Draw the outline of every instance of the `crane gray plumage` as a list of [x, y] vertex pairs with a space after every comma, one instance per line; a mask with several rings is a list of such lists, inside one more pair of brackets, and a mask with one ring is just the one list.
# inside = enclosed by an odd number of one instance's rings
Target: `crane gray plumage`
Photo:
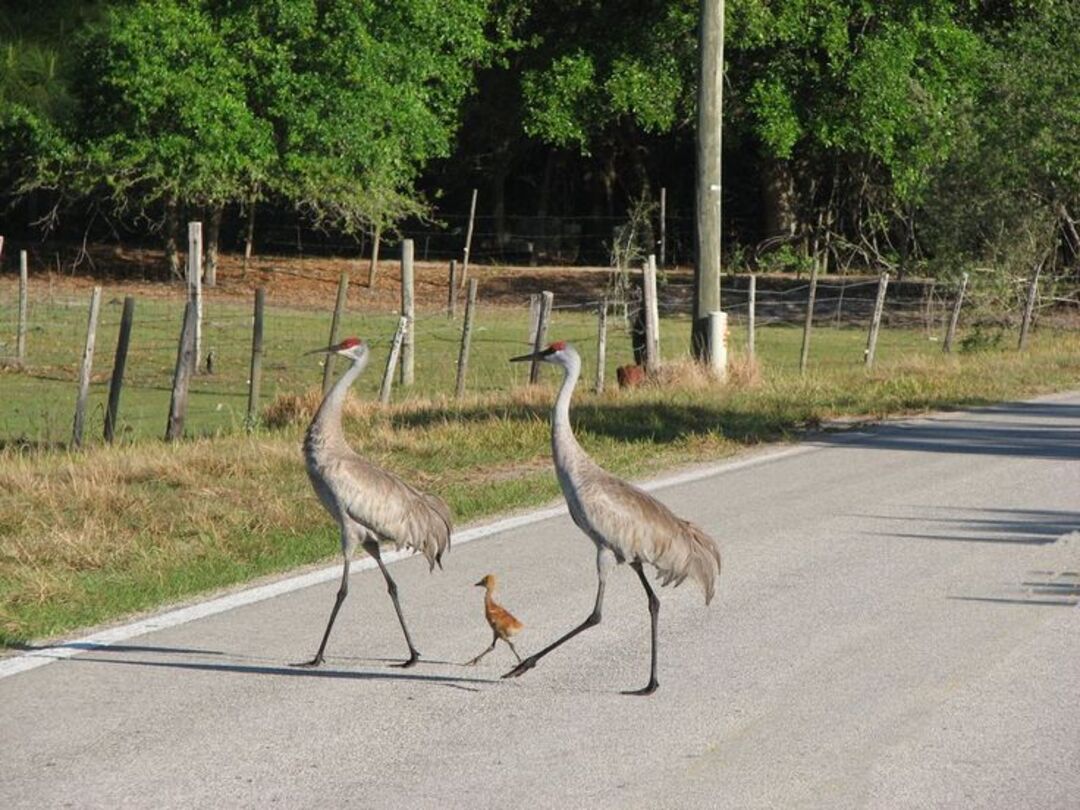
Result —
[[352, 360], [352, 364], [327, 393], [306, 433], [303, 449], [308, 475], [322, 505], [339, 524], [344, 561], [342, 580], [330, 618], [316, 656], [305, 665], [315, 666], [321, 663], [329, 635], [341, 605], [347, 595], [350, 559], [358, 543], [376, 560], [384, 577], [409, 649], [410, 657], [402, 666], [410, 666], [420, 658], [408, 631], [398, 600], [397, 587], [381, 559], [379, 541], [384, 540], [423, 554], [431, 568], [441, 564], [442, 555], [450, 547], [451, 517], [447, 505], [438, 497], [419, 491], [396, 476], [362, 458], [348, 445], [342, 428], [341, 414], [348, 389], [366, 367], [369, 355], [367, 344], [350, 337], [340, 344], [318, 351], [335, 353]]
[[628, 562], [638, 575], [648, 597], [652, 638], [650, 680], [647, 686], [630, 694], [651, 694], [658, 686], [656, 674], [658, 601], [644, 573], [643, 564], [655, 567], [661, 585], [679, 585], [687, 579], [695, 580], [703, 589], [706, 605], [713, 597], [721, 569], [721, 556], [716, 542], [697, 526], [677, 516], [655, 498], [604, 470], [591, 459], [577, 441], [570, 424], [569, 409], [573, 391], [581, 370], [580, 356], [572, 346], [558, 341], [543, 351], [511, 359], [516, 362], [536, 358], [564, 368], [564, 380], [551, 414], [553, 462], [572, 520], [593, 540], [597, 548], [598, 592], [593, 612], [583, 623], [541, 651], [527, 658], [503, 677], [516, 677], [531, 669], [539, 659], [585, 629], [599, 623], [607, 573], [616, 563]]

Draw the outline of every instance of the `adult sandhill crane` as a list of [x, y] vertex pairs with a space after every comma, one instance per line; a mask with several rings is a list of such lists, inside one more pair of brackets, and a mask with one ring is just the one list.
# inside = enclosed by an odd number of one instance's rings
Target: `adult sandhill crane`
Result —
[[484, 610], [486, 619], [493, 632], [494, 636], [491, 645], [469, 662], [468, 665], [475, 665], [487, 654], [493, 650], [500, 639], [504, 641], [510, 648], [518, 662], [522, 660], [518, 654], [510, 638], [523, 628], [523, 624], [508, 611], [496, 602], [493, 597], [496, 586], [496, 577], [492, 574], [488, 574], [474, 585], [485, 588]]
[[440, 498], [419, 491], [392, 474], [363, 459], [347, 443], [342, 429], [341, 414], [348, 389], [366, 367], [369, 357], [369, 345], [356, 338], [346, 338], [342, 343], [309, 353], [333, 353], [351, 360], [352, 364], [326, 394], [305, 436], [304, 453], [308, 475], [321, 503], [340, 526], [343, 569], [339, 590], [317, 653], [312, 660], [298, 666], [317, 666], [323, 662], [326, 645], [335, 620], [348, 592], [350, 560], [358, 543], [376, 561], [383, 575], [409, 650], [409, 658], [399, 666], [409, 667], [417, 662], [419, 654], [412, 641], [399, 603], [397, 586], [381, 559], [379, 541], [386, 540], [422, 553], [432, 570], [450, 545], [451, 519], [447, 505]]
[[721, 556], [716, 542], [697, 526], [676, 516], [664, 505], [646, 493], [603, 470], [581, 448], [572, 432], [569, 411], [573, 391], [581, 370], [581, 358], [572, 346], [559, 340], [541, 351], [510, 359], [515, 362], [537, 359], [563, 367], [564, 379], [552, 412], [552, 442], [554, 466], [573, 521], [593, 540], [597, 550], [598, 587], [594, 608], [584, 622], [538, 652], [528, 657], [503, 677], [516, 677], [533, 668], [540, 659], [584, 630], [600, 622], [606, 578], [615, 563], [628, 562], [637, 574], [647, 595], [651, 624], [651, 657], [649, 682], [644, 688], [623, 694], [648, 695], [657, 690], [657, 632], [659, 601], [649, 583], [643, 567], [647, 563], [656, 568], [662, 585], [680, 584], [688, 577], [697, 581], [703, 589], [706, 605], [711, 601], [721, 568]]

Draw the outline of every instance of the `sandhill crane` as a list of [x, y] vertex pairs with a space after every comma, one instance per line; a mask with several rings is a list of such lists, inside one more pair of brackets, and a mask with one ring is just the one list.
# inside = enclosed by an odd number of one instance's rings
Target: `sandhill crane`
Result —
[[469, 662], [468, 665], [475, 665], [487, 654], [493, 650], [500, 639], [504, 641], [510, 648], [518, 662], [522, 661], [509, 637], [523, 629], [523, 624], [508, 611], [496, 602], [493, 597], [496, 586], [496, 577], [492, 574], [488, 574], [474, 585], [485, 588], [484, 610], [486, 619], [493, 632], [494, 636], [491, 645]]
[[340, 343], [311, 353], [333, 353], [351, 360], [352, 364], [326, 394], [305, 436], [304, 453], [308, 475], [321, 503], [340, 526], [343, 569], [340, 587], [317, 653], [313, 659], [298, 666], [316, 666], [322, 663], [327, 642], [337, 614], [348, 593], [350, 559], [358, 543], [375, 559], [383, 575], [409, 650], [409, 658], [399, 666], [408, 667], [416, 663], [419, 654], [410, 637], [398, 599], [397, 587], [381, 559], [379, 541], [386, 540], [422, 553], [432, 569], [450, 545], [451, 521], [448, 506], [438, 497], [418, 491], [392, 474], [362, 459], [347, 443], [342, 429], [341, 414], [347, 390], [363, 371], [369, 359], [369, 345], [356, 338], [348, 338]]
[[598, 589], [593, 610], [584, 622], [538, 652], [528, 657], [503, 677], [517, 677], [532, 668], [544, 656], [584, 630], [600, 622], [606, 577], [616, 563], [628, 562], [637, 574], [647, 595], [651, 624], [651, 649], [650, 680], [644, 688], [623, 694], [648, 695], [657, 690], [657, 630], [659, 603], [642, 567], [646, 563], [656, 567], [662, 586], [674, 582], [677, 586], [689, 576], [703, 587], [706, 605], [711, 600], [721, 568], [721, 556], [716, 542], [697, 526], [676, 516], [664, 505], [646, 493], [603, 470], [581, 448], [572, 431], [569, 414], [572, 393], [581, 371], [581, 357], [571, 345], [558, 341], [541, 351], [510, 359], [514, 362], [536, 359], [563, 367], [564, 379], [551, 414], [553, 459], [556, 472], [573, 521], [593, 540], [597, 550]]

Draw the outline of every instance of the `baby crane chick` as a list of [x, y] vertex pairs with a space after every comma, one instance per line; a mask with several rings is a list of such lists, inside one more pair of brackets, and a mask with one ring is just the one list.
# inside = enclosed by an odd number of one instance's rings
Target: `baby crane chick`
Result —
[[494, 601], [493, 595], [496, 585], [496, 579], [493, 574], [489, 574], [474, 585], [485, 588], [484, 610], [486, 619], [493, 632], [494, 637], [491, 645], [468, 663], [469, 667], [476, 664], [487, 654], [493, 650], [500, 639], [504, 641], [509, 646], [519, 663], [522, 661], [509, 637], [522, 630], [523, 624], [508, 611]]

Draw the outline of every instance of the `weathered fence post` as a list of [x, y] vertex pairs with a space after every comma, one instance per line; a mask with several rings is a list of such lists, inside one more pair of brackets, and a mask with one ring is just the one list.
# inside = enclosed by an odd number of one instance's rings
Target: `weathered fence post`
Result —
[[448, 301], [447, 306], [448, 318], [452, 320], [456, 318], [457, 286], [457, 263], [456, 259], [451, 259], [449, 266], [448, 293]]
[[[346, 305], [349, 282], [348, 273], [344, 272], [340, 274], [328, 345], [336, 345], [339, 341], [340, 325]], [[328, 353], [324, 362], [322, 385], [322, 389], [324, 396], [330, 387], [332, 380], [334, 353]]]
[[406, 331], [408, 327], [408, 320], [405, 316], [401, 316], [393, 338], [380, 390], [379, 398], [381, 405], [387, 405], [390, 400], [392, 381]]
[[186, 412], [190, 379], [195, 368], [195, 332], [196, 310], [194, 302], [189, 300], [185, 307], [183, 322], [179, 341], [165, 440], [170, 441], [178, 439], [182, 436]]
[[812, 265], [811, 274], [809, 282], [808, 298], [800, 356], [800, 373], [805, 374], [808, 363], [810, 341], [816, 297], [816, 291], [819, 267], [819, 258], [815, 255]]
[[870, 328], [865, 356], [865, 364], [867, 368], [871, 368], [874, 362], [877, 342], [889, 278], [888, 272], [883, 272], [880, 276]]
[[455, 398], [459, 399], [465, 394], [466, 378], [475, 312], [478, 283], [476, 279], [470, 279], [468, 285], [467, 299], [457, 369], [457, 373], [455, 389]]
[[597, 364], [594, 387], [595, 394], [603, 393], [606, 373], [606, 349], [608, 301], [604, 297], [599, 304], [598, 311]]
[[751, 274], [749, 278], [748, 294], [747, 335], [747, 353], [752, 362], [756, 356], [756, 274]]
[[83, 355], [79, 373], [78, 388], [73, 425], [72, 444], [75, 448], [81, 448], [85, 422], [85, 415], [88, 398], [96, 340], [96, 332], [101, 300], [101, 286], [94, 286], [90, 301], [88, 323]]
[[666, 267], [666, 187], [661, 187], [660, 191], [659, 232], [660, 230], [659, 245], [659, 266], [662, 268]]
[[1041, 260], [1038, 265], [1036, 265], [1034, 273], [1029, 283], [1020, 331], [1018, 345], [1018, 350], [1024, 350], [1026, 347], [1038, 294], [1038, 283], [1043, 263]]
[[536, 335], [539, 323], [541, 303], [541, 295], [538, 293], [532, 293], [529, 298], [529, 327], [527, 340], [530, 345], [535, 344]]
[[249, 391], [246, 420], [246, 427], [248, 431], [253, 430], [258, 421], [258, 412], [261, 383], [261, 370], [263, 350], [264, 315], [265, 311], [266, 287], [260, 287], [256, 289], [254, 309], [252, 340], [252, 347], [249, 377]]
[[18, 313], [16, 355], [17, 362], [21, 365], [25, 362], [26, 354], [26, 343], [28, 308], [28, 260], [26, 251], [20, 251], [18, 306]]
[[381, 241], [381, 226], [376, 226], [372, 238], [372, 251], [370, 260], [367, 285], [369, 289], [374, 288], [377, 274]]
[[944, 353], [951, 353], [953, 344], [968, 280], [968, 273], [964, 272], [962, 275], [960, 284], [953, 307], [943, 347]]
[[722, 381], [727, 379], [727, 351], [728, 313], [721, 311], [711, 311], [708, 316], [708, 359], [710, 368], [715, 377]]
[[202, 263], [203, 259], [202, 248], [203, 235], [201, 222], [190, 222], [188, 226], [188, 241], [187, 278], [189, 297], [195, 305], [194, 343], [194, 366], [196, 371], [202, 356], [202, 332], [203, 312], [202, 289]]
[[415, 310], [414, 287], [414, 244], [412, 239], [406, 239], [402, 242], [401, 265], [401, 313], [408, 321], [404, 335], [401, 353], [401, 372], [400, 381], [402, 385], [410, 386], [414, 383], [415, 375]]
[[[546, 335], [553, 302], [553, 292], [543, 291], [541, 295], [541, 301], [539, 317], [533, 347], [534, 352], [538, 352], [543, 349], [546, 341]], [[529, 383], [534, 384], [539, 381], [540, 361], [535, 359], [531, 361]]]
[[110, 382], [104, 428], [104, 440], [110, 444], [114, 442], [116, 423], [119, 409], [120, 397], [126, 365], [127, 354], [129, 349], [135, 300], [132, 296], [126, 296], [124, 301], [118, 339]]
[[475, 214], [477, 202], [478, 191], [475, 187], [472, 192], [469, 217], [467, 225], [466, 238], [463, 253], [463, 261], [461, 277], [461, 283], [463, 287], [467, 280], [470, 257], [471, 245], [474, 229]]
[[650, 254], [643, 269], [644, 277], [644, 296], [643, 301], [645, 320], [645, 359], [646, 373], [651, 374], [655, 373], [660, 363], [658, 311], [656, 279], [656, 263], [655, 256]]

